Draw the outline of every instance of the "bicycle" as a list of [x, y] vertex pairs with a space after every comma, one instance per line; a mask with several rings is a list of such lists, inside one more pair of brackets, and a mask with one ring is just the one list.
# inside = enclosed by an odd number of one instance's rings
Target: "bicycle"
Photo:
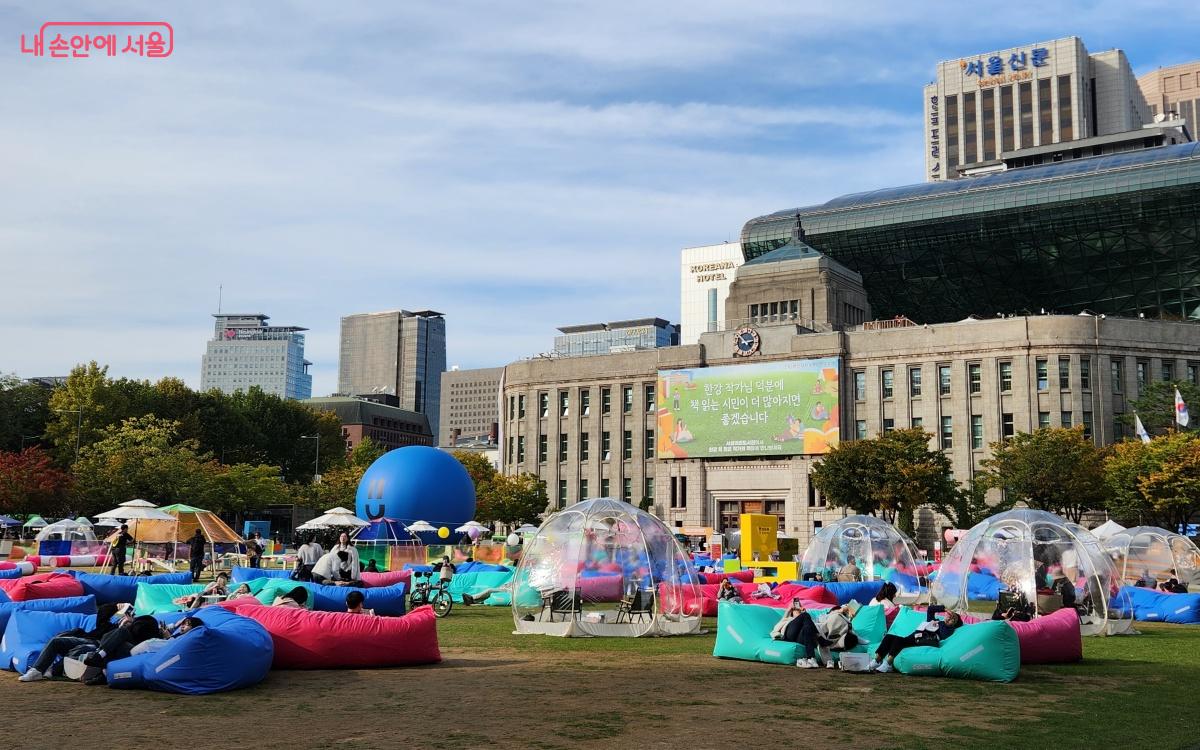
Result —
[[[449, 614], [452, 608], [453, 601], [448, 589], [448, 581], [440, 581], [432, 583], [433, 573], [414, 572], [412, 577], [414, 581], [409, 599], [410, 610], [425, 605], [432, 605], [436, 617], [441, 618]], [[419, 579], [428, 578], [426, 582]]]

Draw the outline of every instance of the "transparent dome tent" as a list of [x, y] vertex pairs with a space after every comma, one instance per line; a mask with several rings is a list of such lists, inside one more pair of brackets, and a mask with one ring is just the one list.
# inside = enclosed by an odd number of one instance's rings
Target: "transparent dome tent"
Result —
[[886, 580], [896, 585], [899, 598], [910, 603], [927, 594], [926, 567], [920, 563], [920, 556], [914, 543], [902, 532], [891, 524], [875, 516], [853, 515], [841, 519], [821, 529], [805, 552], [801, 564], [801, 577], [808, 580], [837, 581], [840, 571], [854, 572], [851, 563], [859, 570], [863, 581]]
[[96, 541], [94, 530], [90, 524], [86, 525], [71, 519], [64, 519], [50, 524], [42, 528], [35, 537], [35, 541], [39, 542], [46, 541]]
[[1027, 605], [1036, 617], [1071, 605], [1079, 612], [1082, 635], [1126, 633], [1132, 626], [1132, 605], [1120, 590], [1122, 584], [1116, 569], [1100, 541], [1087, 529], [1049, 512], [1025, 508], [999, 513], [974, 526], [947, 554], [931, 587], [933, 600], [953, 610], [966, 611], [973, 602], [988, 602], [992, 610], [1002, 598], [1007, 606]]
[[695, 634], [700, 629], [699, 590], [691, 563], [668, 527], [658, 518], [629, 504], [608, 497], [580, 502], [548, 517], [534, 535], [528, 538], [513, 579], [512, 607], [516, 632], [564, 636], [610, 636], [627, 637]]
[[1186, 585], [1194, 582], [1200, 584], [1200, 550], [1189, 538], [1162, 528], [1149, 526], [1138, 526], [1118, 532], [1103, 542], [1115, 564], [1120, 579], [1127, 585], [1155, 586], [1172, 578]]

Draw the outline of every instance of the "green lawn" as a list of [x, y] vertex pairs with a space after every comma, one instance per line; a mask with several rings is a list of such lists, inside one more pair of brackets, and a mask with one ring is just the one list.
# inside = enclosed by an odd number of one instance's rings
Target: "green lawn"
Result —
[[[439, 623], [439, 638], [448, 652], [483, 653], [506, 650], [531, 657], [563, 657], [586, 665], [613, 656], [612, 664], [636, 664], [639, 656], [659, 665], [674, 657], [678, 666], [702, 680], [706, 675], [736, 694], [772, 686], [767, 700], [794, 725], [831, 723], [837, 738], [853, 746], [879, 746], [881, 730], [889, 739], [881, 746], [916, 748], [946, 746], [980, 748], [1022, 748], [1043, 745], [1054, 748], [1200, 748], [1200, 627], [1138, 623], [1142, 635], [1084, 639], [1085, 660], [1079, 664], [1056, 666], [1025, 666], [1016, 682], [1008, 685], [948, 679], [878, 675], [820, 674], [784, 667], [711, 658], [716, 620], [706, 620], [707, 636], [653, 639], [572, 639], [512, 635], [512, 620], [507, 608], [458, 607]], [[720, 700], [720, 690], [698, 689], [695, 695], [676, 695], [676, 711], [741, 711], [746, 703]], [[818, 678], [820, 687], [808, 693], [789, 687], [812, 685]]]

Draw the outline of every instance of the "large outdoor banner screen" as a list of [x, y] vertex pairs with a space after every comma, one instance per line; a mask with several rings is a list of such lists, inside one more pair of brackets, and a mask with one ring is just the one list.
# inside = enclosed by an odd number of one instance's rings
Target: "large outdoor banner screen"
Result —
[[839, 443], [839, 357], [676, 370], [658, 371], [656, 455], [659, 459], [778, 455], [823, 454]]

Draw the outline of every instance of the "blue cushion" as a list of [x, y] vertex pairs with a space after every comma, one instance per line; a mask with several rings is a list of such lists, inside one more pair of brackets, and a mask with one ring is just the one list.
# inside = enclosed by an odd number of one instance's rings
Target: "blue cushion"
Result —
[[22, 571], [18, 568], [12, 568], [14, 569], [0, 570], [0, 580], [14, 579], [22, 577]]
[[970, 572], [968, 576], [968, 599], [973, 600], [983, 600], [998, 601], [1000, 592], [1004, 589], [1000, 579], [989, 574]]
[[135, 603], [138, 584], [191, 584], [191, 573], [167, 573], [148, 576], [124, 576], [90, 573], [68, 569], [55, 571], [73, 576], [83, 587], [84, 593], [95, 596], [97, 604], [114, 603]]
[[173, 639], [164, 649], [111, 662], [108, 666], [108, 685], [114, 688], [147, 688], [166, 692], [201, 695], [252, 686], [261, 681], [269, 671], [273, 658], [273, 641], [267, 631], [256, 621], [236, 614], [219, 607], [206, 607], [192, 613], [205, 624]]
[[848, 582], [832, 582], [794, 581], [793, 583], [807, 587], [818, 585], [822, 586], [837, 597], [838, 604], [846, 604], [853, 600], [857, 601], [861, 604], [866, 604], [873, 600], [878, 593], [884, 582], [880, 581]]
[[0, 640], [0, 659], [3, 663], [3, 668], [23, 673], [30, 668], [50, 639], [59, 633], [76, 628], [91, 629], [95, 627], [95, 615], [67, 612], [55, 612], [32, 610], [16, 610], [9, 618], [3, 636]]
[[1140, 621], [1150, 621], [1180, 624], [1200, 624], [1200, 594], [1173, 594], [1140, 587], [1124, 586], [1116, 599], [1119, 602], [1128, 602], [1132, 607], [1134, 619]]
[[[286, 570], [253, 568], [241, 566], [236, 566], [232, 568], [230, 580], [232, 584], [238, 584], [257, 579], [269, 578], [274, 579], [290, 579], [294, 571]], [[187, 583], [191, 582], [189, 577]]]
[[30, 611], [65, 612], [84, 614], [96, 614], [96, 601], [94, 596], [88, 595], [77, 597], [65, 597], [17, 602], [0, 603], [0, 633], [3, 633], [13, 612], [25, 610]]

